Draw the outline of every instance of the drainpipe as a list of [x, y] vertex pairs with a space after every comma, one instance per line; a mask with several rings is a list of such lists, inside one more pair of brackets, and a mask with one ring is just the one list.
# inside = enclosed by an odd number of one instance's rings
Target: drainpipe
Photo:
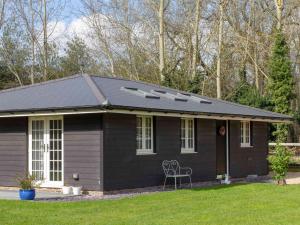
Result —
[[231, 182], [229, 178], [230, 177], [229, 172], [229, 122], [230, 121], [226, 120], [226, 171], [225, 182], [223, 183], [228, 184], [232, 183]]

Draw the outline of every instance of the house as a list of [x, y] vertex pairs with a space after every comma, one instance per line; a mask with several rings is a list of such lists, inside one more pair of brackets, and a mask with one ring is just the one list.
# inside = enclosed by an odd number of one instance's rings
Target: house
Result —
[[166, 159], [177, 159], [182, 165], [189, 166], [193, 169], [192, 181], [204, 181], [215, 180], [218, 174], [228, 174], [231, 178], [245, 177], [249, 175], [264, 175], [268, 173], [268, 164], [266, 159], [268, 152], [268, 123], [287, 122], [291, 120], [289, 116], [215, 99], [136, 81], [132, 81], [116, 78], [85, 75], [76, 75], [71, 77], [0, 91], [0, 186], [16, 186], [15, 175], [28, 171], [43, 181], [41, 186], [58, 188], [64, 185], [81, 185], [84, 189], [104, 192], [115, 190], [160, 185], [163, 181], [162, 161]]

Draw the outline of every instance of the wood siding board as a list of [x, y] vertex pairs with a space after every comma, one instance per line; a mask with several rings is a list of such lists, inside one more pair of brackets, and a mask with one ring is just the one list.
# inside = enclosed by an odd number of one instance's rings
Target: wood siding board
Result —
[[[102, 130], [101, 119], [101, 114], [92, 114], [90, 115], [70, 115], [64, 117], [64, 164], [64, 176], [65, 184], [72, 185], [76, 185], [83, 186], [84, 189], [89, 190], [96, 190], [100, 191], [99, 181], [100, 179], [100, 168], [101, 134]], [[73, 181], [73, 173], [79, 173], [79, 181]]]
[[268, 164], [267, 160], [268, 144], [268, 127], [267, 123], [261, 122], [252, 122], [252, 136], [253, 134], [252, 143], [252, 147], [248, 148], [241, 148], [239, 140], [240, 140], [240, 126], [239, 121], [231, 121], [230, 124], [230, 173], [231, 177], [237, 178], [244, 177], [251, 174], [264, 175], [268, 174]]
[[16, 179], [17, 175], [23, 175], [27, 170], [27, 129], [28, 125], [27, 122], [27, 118], [22, 117], [20, 118], [1, 118], [0, 121], [0, 172], [0, 186], [16, 186], [17, 184]]
[[[181, 154], [180, 143], [180, 118], [164, 117], [156, 117], [154, 121], [156, 128], [154, 132], [156, 155], [136, 155], [136, 115], [103, 114], [104, 150], [104, 166], [103, 170], [104, 174], [104, 185], [103, 189], [106, 191], [129, 188], [134, 188], [158, 185], [162, 184], [164, 177], [161, 165], [162, 161], [166, 159], [177, 159], [182, 166], [190, 166], [193, 170], [193, 180], [198, 181], [211, 180], [215, 179], [215, 120], [198, 119], [197, 123], [197, 133], [196, 144], [198, 153], [192, 154]], [[211, 143], [208, 145], [203, 145], [203, 143]]]

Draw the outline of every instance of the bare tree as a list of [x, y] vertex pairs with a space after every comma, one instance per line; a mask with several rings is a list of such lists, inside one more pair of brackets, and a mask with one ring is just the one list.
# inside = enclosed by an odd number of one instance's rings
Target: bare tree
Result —
[[4, 23], [4, 18], [5, 8], [6, 0], [0, 0], [0, 31]]
[[165, 2], [164, 0], [160, 0], [159, 9], [159, 47], [159, 67], [160, 75], [162, 82], [164, 79], [165, 59], [165, 25], [164, 16], [165, 6]]
[[277, 24], [277, 26], [276, 26], [278, 30], [281, 29], [282, 25], [282, 13], [284, 4], [284, 0], [274, 0], [276, 7]]
[[41, 5], [43, 5], [43, 52], [44, 50], [43, 55], [43, 74], [44, 80], [47, 80], [47, 76], [48, 62], [48, 36], [47, 32], [48, 26], [47, 28], [48, 23], [47, 8], [47, 0], [42, 0]]
[[199, 43], [199, 25], [201, 10], [201, 4], [202, 0], [197, 0], [196, 3], [195, 19], [194, 22], [194, 33], [193, 38], [194, 36], [193, 45], [194, 45], [193, 48], [192, 65], [192, 78], [194, 78], [196, 74], [197, 58], [198, 53], [199, 55], [198, 41]]
[[[29, 2], [22, 0], [15, 0], [14, 3], [15, 9], [17, 14], [24, 25], [25, 30], [28, 35], [28, 39], [30, 40], [31, 50], [31, 55], [30, 76], [30, 80], [33, 85], [34, 81], [35, 73], [36, 53], [36, 45], [39, 45], [39, 42], [37, 41], [38, 37], [37, 38], [38, 34], [36, 31], [35, 27], [37, 22], [36, 19], [36, 13], [37, 9], [36, 8], [39, 2], [33, 0], [29, 0]], [[39, 48], [42, 46], [38, 46]]]
[[219, 5], [219, 21], [218, 40], [218, 47], [217, 66], [217, 79], [216, 77], [217, 83], [217, 98], [221, 99], [222, 97], [222, 87], [221, 80], [221, 62], [222, 52], [223, 36], [224, 10], [224, 8], [225, 0], [220, 0]]

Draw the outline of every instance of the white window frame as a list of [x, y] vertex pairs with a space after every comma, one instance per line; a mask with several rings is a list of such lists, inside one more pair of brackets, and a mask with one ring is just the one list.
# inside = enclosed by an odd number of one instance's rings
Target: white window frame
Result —
[[[251, 147], [251, 125], [250, 121], [240, 121], [240, 146], [243, 147]], [[248, 130], [249, 132], [247, 136], [247, 125], [248, 126]], [[247, 138], [248, 136], [248, 140], [247, 142]]]
[[[181, 145], [181, 153], [196, 153], [195, 150], [195, 123], [194, 118], [181, 118], [180, 131], [180, 146], [183, 138], [185, 141], [185, 145], [183, 148]], [[189, 125], [189, 121], [192, 121], [192, 139], [193, 147], [191, 148], [188, 147], [188, 143], [189, 137], [188, 138]], [[184, 121], [184, 127], [185, 125], [184, 132], [184, 137], [182, 137], [181, 128], [182, 130], [182, 124]]]
[[[141, 155], [156, 154], [153, 151], [153, 118], [152, 116], [138, 115], [137, 114], [136, 118], [141, 118], [142, 120], [142, 138], [141, 136], [142, 144], [142, 148], [138, 149], [137, 147], [136, 151], [137, 155]], [[146, 148], [146, 119], [149, 118], [151, 119], [151, 148]], [[138, 140], [136, 138], [136, 145]], [[137, 127], [136, 125], [136, 129], [137, 131]]]

